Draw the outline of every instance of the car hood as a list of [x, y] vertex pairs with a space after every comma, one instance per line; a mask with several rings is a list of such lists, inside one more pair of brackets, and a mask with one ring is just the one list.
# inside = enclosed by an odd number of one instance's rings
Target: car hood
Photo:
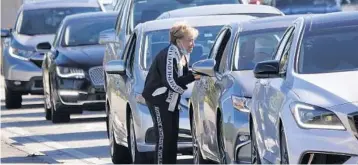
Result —
[[56, 59], [56, 63], [59, 65], [66, 66], [71, 66], [76, 65], [84, 67], [98, 66], [102, 65], [104, 53], [105, 50], [103, 45], [93, 45], [89, 46], [70, 47], [66, 47], [58, 49], [59, 53], [59, 55]]
[[243, 71], [236, 71], [232, 72], [232, 76], [234, 77], [236, 85], [235, 83], [234, 87], [236, 88], [240, 88], [237, 90], [234, 91], [239, 91], [241, 92], [237, 95], [248, 97], [252, 97], [253, 90], [255, 85], [255, 83], [257, 79], [255, 78], [252, 70], [247, 70]]
[[55, 35], [54, 34], [46, 35], [36, 35], [32, 36], [17, 34], [19, 35], [14, 35], [14, 39], [20, 44], [24, 46], [29, 47], [35, 49], [38, 43], [47, 42], [52, 43], [54, 39]]
[[358, 90], [357, 86], [358, 82], [358, 71], [351, 71], [349, 72], [342, 72], [319, 74], [302, 74], [297, 76], [294, 80], [292, 89], [298, 96], [301, 101], [311, 104], [327, 108], [334, 106], [351, 102], [358, 102]]

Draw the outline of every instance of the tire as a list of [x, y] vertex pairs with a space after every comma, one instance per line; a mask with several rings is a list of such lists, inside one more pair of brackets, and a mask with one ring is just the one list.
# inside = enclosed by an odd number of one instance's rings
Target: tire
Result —
[[128, 148], [118, 144], [117, 143], [115, 139], [114, 134], [112, 127], [112, 123], [110, 115], [109, 117], [109, 133], [110, 151], [111, 159], [113, 164], [129, 164], [133, 161], [131, 161], [131, 156], [129, 151]]
[[289, 159], [288, 155], [287, 146], [285, 134], [283, 126], [281, 126], [280, 131], [280, 152], [281, 160], [281, 164], [289, 164]]
[[251, 164], [261, 164], [261, 161], [260, 156], [258, 150], [256, 139], [256, 134], [254, 129], [253, 129], [254, 127], [252, 121], [250, 124], [251, 143]]
[[60, 112], [63, 110], [59, 109], [55, 110], [54, 107], [55, 106], [53, 106], [51, 114], [52, 114], [51, 118], [53, 123], [68, 123], [70, 120], [70, 114], [66, 112]]
[[128, 142], [129, 148], [131, 155], [132, 163], [135, 164], [149, 164], [150, 160], [148, 159], [147, 158], [145, 153], [142, 153], [137, 150], [136, 136], [135, 133], [134, 128], [134, 124], [132, 114], [130, 114], [129, 125], [129, 133]]
[[22, 104], [22, 95], [19, 93], [14, 92], [5, 88], [5, 107], [8, 109], [12, 109], [21, 108]]
[[213, 162], [204, 159], [201, 153], [200, 146], [197, 140], [195, 132], [196, 132], [196, 128], [194, 120], [192, 118], [191, 123], [192, 129], [191, 127], [192, 132], [193, 148], [193, 164], [210, 164]]

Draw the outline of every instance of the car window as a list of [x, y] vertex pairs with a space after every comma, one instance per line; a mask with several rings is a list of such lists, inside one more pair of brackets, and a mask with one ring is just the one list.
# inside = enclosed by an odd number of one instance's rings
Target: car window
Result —
[[135, 38], [135, 35], [133, 35], [135, 34], [131, 35], [128, 41], [125, 46], [124, 51], [122, 51], [123, 53], [121, 57], [123, 61], [124, 60], [126, 64], [128, 60], [127, 60], [129, 56], [128, 52], [130, 51], [131, 47], [132, 40], [136, 39]]
[[[169, 30], [168, 29], [164, 30], [159, 30], [148, 32], [144, 34], [143, 49], [141, 56], [141, 64], [143, 68], [147, 69], [151, 66], [152, 61], [158, 53], [169, 45]], [[195, 45], [190, 55], [189, 64], [189, 68], [194, 63], [200, 60], [207, 58], [216, 37], [220, 30], [221, 30], [222, 26], [204, 26], [195, 28], [199, 30], [199, 35], [195, 41]]]
[[136, 50], [135, 52], [136, 44], [136, 34], [133, 34], [133, 38], [130, 43], [130, 47], [128, 53], [129, 56], [127, 58], [127, 69], [131, 72], [129, 73], [133, 73], [134, 60], [135, 54]]
[[[219, 65], [221, 64], [221, 60], [224, 53], [224, 51], [230, 38], [231, 34], [231, 30], [229, 29], [227, 29], [224, 34], [223, 38], [216, 52], [216, 55], [214, 55], [215, 57], [216, 65], [214, 66], [214, 70], [220, 72], [218, 73], [223, 73], [219, 71]], [[225, 63], [225, 61], [222, 62]]]
[[286, 29], [287, 28], [276, 28], [272, 29], [257, 30], [240, 32], [238, 39], [238, 41], [236, 45], [234, 58], [233, 62], [234, 66], [234, 70], [252, 70], [257, 63], [263, 61], [272, 59], [276, 48], [280, 41]]
[[216, 55], [220, 45], [225, 35], [227, 29], [223, 30], [222, 30], [215, 40], [214, 44], [211, 49], [210, 51], [209, 58], [215, 58], [215, 54]]
[[76, 46], [93, 45], [98, 45], [99, 43], [99, 33], [102, 31], [109, 29], [113, 27], [115, 22], [115, 17], [105, 17], [103, 18], [97, 18], [93, 20], [87, 21], [80, 21], [71, 23], [65, 27], [65, 30], [62, 41], [61, 46], [68, 47]]
[[285, 45], [284, 50], [283, 48], [283, 53], [280, 60], [279, 67], [279, 73], [281, 74], [285, 74], [287, 69], [289, 57], [290, 54], [289, 53], [291, 49], [292, 43], [294, 36], [294, 30], [289, 37], [288, 40]]
[[276, 50], [275, 48], [275, 53], [273, 59], [278, 60], [280, 60], [285, 46], [294, 28], [295, 27], [289, 27], [285, 32], [281, 40], [280, 39], [280, 43], [277, 48]]
[[68, 8], [48, 8], [44, 9], [26, 10], [23, 11], [23, 17], [21, 23], [18, 30], [19, 34], [28, 35], [32, 35], [51, 34], [55, 34], [62, 20], [68, 15], [72, 15], [72, 14], [88, 12], [100, 11], [100, 9], [99, 8], [89, 7], [72, 7]]
[[358, 68], [358, 49], [357, 45], [358, 41], [358, 26], [347, 27], [333, 28], [329, 30], [319, 31], [306, 32], [303, 36], [302, 43], [300, 47], [298, 63], [298, 72], [304, 74], [327, 73], [348, 71], [357, 70]]

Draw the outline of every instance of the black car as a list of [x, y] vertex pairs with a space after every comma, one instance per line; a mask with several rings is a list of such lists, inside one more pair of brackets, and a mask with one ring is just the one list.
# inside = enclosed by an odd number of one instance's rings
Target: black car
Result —
[[42, 65], [43, 73], [44, 97], [45, 102], [46, 120], [52, 120], [53, 123], [62, 122], [69, 122], [70, 118], [70, 114], [80, 113], [84, 110], [105, 110], [105, 94], [103, 86], [104, 78], [102, 63], [104, 52], [104, 46], [99, 44], [99, 33], [114, 26], [117, 13], [111, 12], [92, 12], [94, 13], [72, 15], [65, 18], [57, 31], [56, 36], [52, 45], [47, 42], [41, 43], [37, 45], [37, 51], [48, 51], [45, 55], [44, 61]]

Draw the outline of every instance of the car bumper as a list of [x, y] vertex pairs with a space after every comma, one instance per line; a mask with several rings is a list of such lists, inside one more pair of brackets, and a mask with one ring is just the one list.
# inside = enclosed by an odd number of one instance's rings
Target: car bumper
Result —
[[15, 58], [11, 56], [6, 52], [8, 51], [4, 51], [3, 56], [2, 66], [3, 66], [2, 70], [6, 85], [6, 86], [9, 90], [18, 92], [24, 94], [29, 94], [27, 93], [36, 94], [43, 94], [42, 77], [42, 72], [41, 65], [42, 61], [36, 61], [36, 62], [28, 60], [22, 60]]
[[[140, 117], [140, 123], [136, 124], [136, 135], [137, 145], [138, 151], [143, 152], [150, 152], [155, 151], [155, 133], [154, 131], [152, 118], [148, 108], [145, 105], [139, 104], [137, 106], [137, 112]], [[178, 152], [184, 154], [191, 154], [192, 152], [192, 140], [190, 128], [189, 117], [188, 111], [185, 107], [180, 111], [179, 126], [178, 144], [177, 142], [178, 150]]]
[[291, 112], [286, 112], [282, 119], [285, 130], [285, 133], [287, 141], [287, 146], [289, 158], [289, 162], [295, 164], [300, 164], [309, 161], [310, 157], [313, 158], [313, 161], [318, 161], [320, 158], [319, 164], [331, 164], [334, 160], [339, 162], [333, 162], [335, 164], [358, 164], [358, 138], [351, 132], [347, 130], [335, 130], [313, 129], [304, 129], [299, 127], [296, 122]]
[[71, 112], [75, 113], [82, 112], [82, 110], [105, 110], [105, 94], [103, 86], [96, 86], [90, 85], [90, 82], [86, 79], [67, 79], [57, 77], [56, 86], [56, 103], [57, 109], [68, 110], [71, 114]]

